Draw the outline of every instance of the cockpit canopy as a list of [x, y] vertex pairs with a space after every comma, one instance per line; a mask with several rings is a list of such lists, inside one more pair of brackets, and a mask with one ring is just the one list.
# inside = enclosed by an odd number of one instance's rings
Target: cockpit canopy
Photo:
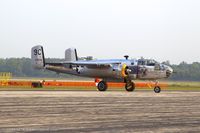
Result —
[[159, 63], [152, 59], [142, 59], [144, 58], [138, 60], [138, 65], [145, 65], [150, 66], [154, 66]]

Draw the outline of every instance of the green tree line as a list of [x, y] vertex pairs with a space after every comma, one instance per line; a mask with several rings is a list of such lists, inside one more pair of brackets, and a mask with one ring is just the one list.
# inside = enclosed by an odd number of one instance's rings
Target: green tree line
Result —
[[178, 65], [172, 65], [170, 66], [174, 69], [174, 73], [170, 79], [175, 80], [190, 81], [200, 81], [200, 63], [198, 62], [194, 62], [191, 64], [187, 64], [186, 62], [182, 62]]
[[[10, 72], [12, 73], [14, 77], [53, 77], [51, 78], [58, 77], [62, 77], [67, 78], [71, 77], [71, 75], [63, 74], [61, 76], [56, 74], [57, 73], [46, 70], [36, 70], [32, 68], [31, 63], [31, 59], [29, 58], [9, 58], [5, 59], [0, 59], [0, 72]], [[200, 81], [200, 64], [199, 62], [195, 62], [191, 64], [187, 64], [186, 62], [183, 62], [177, 65], [170, 65], [169, 62], [164, 62], [169, 65], [173, 68], [175, 72], [170, 79], [171, 80], [193, 81]], [[47, 59], [47, 62], [51, 62], [62, 61], [61, 59]]]
[[[0, 59], [0, 72], [11, 72], [14, 77], [55, 77], [59, 76], [54, 73], [56, 72], [53, 72], [45, 70], [39, 70], [33, 69], [31, 63], [31, 59], [29, 58], [9, 58], [5, 59]], [[57, 59], [47, 59], [47, 61], [51, 62], [53, 60], [59, 60]], [[68, 76], [67, 74], [66, 77]]]

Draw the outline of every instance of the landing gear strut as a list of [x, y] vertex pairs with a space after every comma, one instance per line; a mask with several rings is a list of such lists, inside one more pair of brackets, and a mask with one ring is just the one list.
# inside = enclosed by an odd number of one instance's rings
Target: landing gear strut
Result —
[[127, 78], [125, 80], [126, 85], [125, 83], [125, 87], [126, 91], [131, 92], [135, 90], [135, 86], [134, 82], [131, 81], [131, 79]]
[[97, 86], [98, 90], [101, 91], [106, 91], [108, 87], [106, 82], [104, 81], [100, 81]]

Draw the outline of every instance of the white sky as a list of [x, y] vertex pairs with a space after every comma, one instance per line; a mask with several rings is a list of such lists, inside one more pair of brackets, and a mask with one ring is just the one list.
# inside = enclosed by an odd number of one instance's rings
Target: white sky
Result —
[[15, 57], [30, 57], [30, 50], [33, 45], [43, 45], [45, 49], [45, 53], [46, 57], [58, 57], [63, 58], [65, 49], [72, 47], [76, 47], [78, 51], [79, 56], [84, 56], [91, 55], [99, 59], [114, 58], [121, 58], [126, 54], [127, 54], [134, 58], [138, 58], [142, 56], [146, 58], [152, 58], [161, 61], [170, 60], [171, 63], [179, 63], [183, 61], [190, 63], [194, 61], [200, 61], [200, 0], [0, 0], [0, 58]]

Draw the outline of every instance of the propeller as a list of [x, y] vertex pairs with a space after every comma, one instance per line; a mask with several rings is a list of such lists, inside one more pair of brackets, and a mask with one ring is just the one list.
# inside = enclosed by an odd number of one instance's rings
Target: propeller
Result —
[[129, 69], [129, 67], [125, 64], [123, 64], [122, 68], [121, 73], [123, 77], [128, 77], [131, 71], [131, 69]]
[[130, 69], [127, 67], [126, 66], [125, 73], [127, 75], [129, 75], [131, 73], [131, 69]]

